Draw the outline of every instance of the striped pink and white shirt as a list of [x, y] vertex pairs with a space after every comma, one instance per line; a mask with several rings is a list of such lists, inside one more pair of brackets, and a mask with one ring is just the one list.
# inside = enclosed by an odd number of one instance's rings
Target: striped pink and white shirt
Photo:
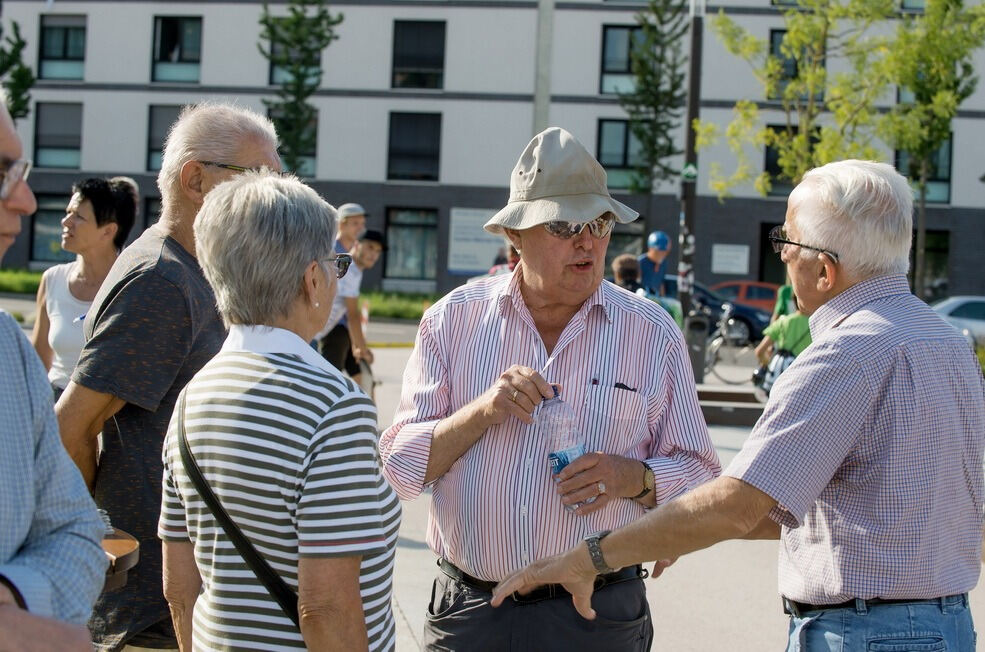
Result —
[[[493, 277], [458, 288], [429, 309], [423, 317], [414, 350], [404, 374], [402, 396], [393, 425], [383, 433], [380, 445], [384, 474], [401, 498], [410, 500], [422, 494], [434, 426], [479, 396], [515, 363], [537, 369], [548, 382], [562, 385], [562, 398], [572, 406], [587, 440], [586, 449], [645, 461], [654, 470], [658, 505], [720, 474], [719, 462], [698, 404], [693, 376], [681, 332], [663, 308], [604, 281], [573, 317], [549, 356], [519, 291], [522, 263], [512, 275]], [[513, 418], [491, 428], [433, 484], [427, 537], [431, 549], [469, 574], [496, 582], [529, 562], [564, 551], [589, 534], [625, 525], [643, 515], [646, 509], [631, 499], [619, 499], [591, 515], [577, 516], [564, 508], [553, 484], [547, 460], [548, 444], [535, 427]]]

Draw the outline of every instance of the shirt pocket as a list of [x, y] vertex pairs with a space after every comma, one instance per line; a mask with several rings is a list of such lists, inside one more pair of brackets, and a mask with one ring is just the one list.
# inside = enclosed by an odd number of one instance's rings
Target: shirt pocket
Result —
[[647, 407], [646, 398], [636, 391], [600, 385], [589, 385], [586, 391], [580, 424], [586, 443], [586, 452], [599, 451], [609, 454], [621, 455], [638, 445], [649, 437], [646, 417]]

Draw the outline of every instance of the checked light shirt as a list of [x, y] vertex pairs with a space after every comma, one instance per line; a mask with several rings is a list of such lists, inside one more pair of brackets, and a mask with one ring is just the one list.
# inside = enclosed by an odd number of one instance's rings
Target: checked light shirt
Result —
[[[430, 308], [422, 319], [413, 353], [404, 373], [402, 396], [393, 425], [383, 433], [380, 446], [386, 477], [402, 499], [414, 499], [423, 492], [432, 434], [436, 424], [481, 395], [513, 364], [524, 365], [539, 371], [548, 382], [562, 385], [561, 397], [573, 408], [587, 440], [586, 449], [642, 460], [654, 471], [658, 505], [720, 474], [719, 462], [702, 415], [683, 338], [672, 318], [659, 306], [604, 281], [573, 317], [549, 356], [519, 290], [522, 262], [511, 275], [496, 276], [458, 288]], [[646, 512], [635, 500], [619, 498], [591, 515], [577, 516], [564, 508], [551, 477], [547, 459], [550, 447], [538, 430], [511, 417], [502, 424], [493, 426], [433, 484], [427, 539], [433, 551], [473, 576], [496, 582], [531, 561], [567, 550], [588, 534], [625, 525]]]
[[62, 445], [52, 404], [52, 393], [44, 367], [17, 324], [7, 312], [0, 311], [0, 475], [0, 575], [18, 589], [30, 613], [79, 624], [85, 623], [105, 580], [106, 557], [101, 547], [104, 526], [79, 472]]
[[851, 598], [922, 599], [961, 593], [974, 588], [979, 577], [983, 518], [983, 447], [985, 443], [985, 386], [979, 364], [960, 334], [911, 293], [904, 275], [880, 276], [857, 284], [820, 307], [809, 320], [813, 342], [778, 379], [764, 413], [743, 448], [725, 472], [768, 493], [779, 502], [769, 516], [782, 525], [779, 566], [779, 592], [791, 600], [816, 604], [837, 604]]

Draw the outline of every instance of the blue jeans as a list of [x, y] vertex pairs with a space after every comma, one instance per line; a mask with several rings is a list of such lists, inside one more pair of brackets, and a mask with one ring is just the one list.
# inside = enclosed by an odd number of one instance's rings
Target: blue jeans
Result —
[[976, 636], [966, 594], [926, 602], [876, 605], [867, 605], [862, 601], [856, 601], [856, 607], [819, 611], [804, 612], [799, 616], [791, 616], [787, 652], [794, 652], [969, 652], [975, 650]]

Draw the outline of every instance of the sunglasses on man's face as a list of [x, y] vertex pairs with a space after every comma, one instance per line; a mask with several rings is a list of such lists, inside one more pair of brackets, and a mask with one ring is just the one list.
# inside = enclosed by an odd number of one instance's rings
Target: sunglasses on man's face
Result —
[[319, 260], [322, 262], [331, 262], [339, 279], [343, 278], [351, 264], [353, 259], [350, 254], [337, 254]]
[[584, 223], [574, 223], [566, 221], [552, 221], [544, 224], [544, 228], [553, 236], [563, 239], [569, 239], [581, 234], [584, 229], [588, 227], [592, 235], [596, 238], [601, 239], [607, 236], [612, 231], [615, 221], [614, 217], [609, 213], [607, 213], [590, 222]]
[[0, 201], [6, 201], [13, 192], [19, 182], [27, 180], [33, 163], [25, 158], [6, 162], [6, 165], [0, 164]]

